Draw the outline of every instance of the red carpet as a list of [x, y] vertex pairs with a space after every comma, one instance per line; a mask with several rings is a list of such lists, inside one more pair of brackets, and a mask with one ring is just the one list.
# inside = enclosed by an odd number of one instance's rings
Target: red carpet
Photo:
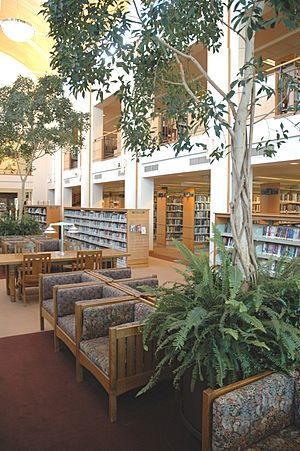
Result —
[[135, 399], [135, 393], [131, 392], [119, 397], [118, 408], [118, 423], [110, 424], [107, 416], [108, 400], [106, 393], [98, 383], [88, 373], [82, 385], [75, 382], [75, 359], [66, 349], [56, 354], [53, 350], [53, 332], [44, 332], [0, 339], [0, 450], [7, 451], [154, 451], [199, 451], [200, 445], [183, 426], [172, 389], [169, 383], [162, 383], [150, 393]]

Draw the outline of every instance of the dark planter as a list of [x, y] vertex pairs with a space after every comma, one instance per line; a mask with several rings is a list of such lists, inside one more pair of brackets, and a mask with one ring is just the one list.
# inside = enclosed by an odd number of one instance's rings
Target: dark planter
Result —
[[202, 392], [207, 388], [207, 384], [198, 380], [197, 381], [193, 392], [191, 392], [191, 371], [187, 371], [183, 378], [180, 389], [179, 398], [180, 405], [182, 418], [185, 425], [190, 432], [199, 440], [201, 440], [202, 416]]

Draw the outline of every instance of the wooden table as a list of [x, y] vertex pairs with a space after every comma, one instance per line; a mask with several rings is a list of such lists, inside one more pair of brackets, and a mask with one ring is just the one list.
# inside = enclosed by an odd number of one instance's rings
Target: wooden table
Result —
[[[8, 277], [7, 294], [11, 296], [11, 301], [15, 303], [15, 282], [16, 268], [22, 264], [23, 258], [22, 252], [17, 254], [9, 253], [7, 254], [0, 254], [0, 266], [6, 266], [8, 270]], [[77, 251], [65, 251], [64, 255], [60, 255], [60, 251], [51, 252], [51, 263], [59, 263], [70, 264], [76, 262], [77, 258]], [[114, 264], [118, 258], [124, 257], [128, 257], [130, 254], [120, 250], [106, 248], [102, 250], [102, 260], [112, 260]], [[47, 254], [49, 252], [44, 252]]]

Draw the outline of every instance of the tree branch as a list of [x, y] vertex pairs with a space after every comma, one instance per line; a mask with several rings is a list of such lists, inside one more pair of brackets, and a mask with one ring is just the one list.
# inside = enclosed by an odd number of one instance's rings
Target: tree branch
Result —
[[165, 46], [170, 50], [177, 55], [184, 57], [182, 58], [188, 59], [193, 62], [193, 63], [211, 86], [225, 99], [227, 100], [228, 103], [232, 112], [234, 119], [236, 119], [236, 109], [233, 103], [233, 102], [226, 98], [226, 94], [211, 78], [207, 73], [200, 63], [191, 55], [183, 52], [177, 49], [159, 37], [157, 37], [157, 38], [161, 44]]

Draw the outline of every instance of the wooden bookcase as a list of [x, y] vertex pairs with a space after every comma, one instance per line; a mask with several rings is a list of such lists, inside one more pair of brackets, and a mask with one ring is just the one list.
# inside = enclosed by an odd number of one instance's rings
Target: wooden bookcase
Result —
[[[257, 258], [263, 260], [272, 258], [275, 264], [278, 259], [282, 257], [291, 258], [300, 256], [300, 216], [292, 215], [273, 215], [253, 214], [253, 233]], [[234, 244], [230, 224], [230, 215], [225, 213], [215, 214], [215, 223], [223, 238], [223, 240], [227, 248], [233, 248]], [[216, 256], [216, 264], [218, 260]]]
[[196, 248], [202, 248], [208, 245], [210, 233], [210, 199], [209, 195], [201, 194], [196, 194], [195, 189], [193, 188], [189, 188], [185, 190], [183, 198], [183, 243], [188, 246], [194, 253]]
[[67, 229], [65, 234], [69, 241], [78, 244], [82, 247], [94, 249], [105, 248], [119, 249], [130, 254], [127, 259], [129, 266], [147, 266], [149, 253], [149, 210], [139, 209], [104, 209], [96, 208], [92, 209], [73, 207], [66, 207], [64, 210], [64, 221], [74, 223], [80, 232], [76, 234], [68, 234]]
[[[30, 216], [38, 221], [42, 229], [45, 230], [49, 225], [51, 223], [59, 222], [61, 219], [61, 206], [49, 205], [29, 205], [24, 207], [25, 214]], [[58, 238], [58, 233], [51, 236], [54, 238]]]

